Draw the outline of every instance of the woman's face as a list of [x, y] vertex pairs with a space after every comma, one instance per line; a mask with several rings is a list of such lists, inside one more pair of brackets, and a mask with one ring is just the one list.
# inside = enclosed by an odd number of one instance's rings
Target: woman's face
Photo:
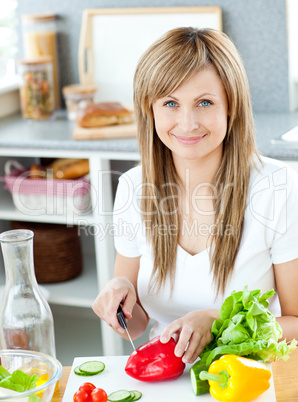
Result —
[[160, 139], [172, 152], [175, 163], [180, 159], [197, 160], [204, 158], [221, 158], [223, 141], [225, 137], [227, 129], [228, 102], [225, 90], [221, 80], [214, 67], [211, 66], [196, 73], [184, 84], [167, 96], [156, 100], [153, 104], [153, 111], [155, 122], [155, 128]]

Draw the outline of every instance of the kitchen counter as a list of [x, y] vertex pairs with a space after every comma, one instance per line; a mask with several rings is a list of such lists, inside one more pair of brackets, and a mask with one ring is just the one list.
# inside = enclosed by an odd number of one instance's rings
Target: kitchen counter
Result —
[[75, 126], [75, 122], [67, 120], [65, 112], [61, 111], [56, 113], [55, 118], [44, 121], [37, 121], [25, 120], [18, 114], [7, 117], [0, 120], [0, 148], [22, 148], [56, 150], [104, 152], [138, 152], [137, 142], [136, 138], [132, 138], [100, 140], [91, 140], [75, 141], [72, 137], [72, 133]]
[[[276, 402], [293, 402], [298, 401], [298, 387], [297, 376], [298, 354], [298, 349], [291, 353], [291, 358], [287, 362], [281, 361], [277, 361], [272, 364], [272, 368], [273, 374], [275, 391], [276, 395]], [[59, 382], [59, 386], [53, 397], [52, 402], [61, 402], [63, 397], [69, 376], [71, 367], [64, 367], [63, 374]], [[104, 389], [104, 384], [102, 386]]]
[[[138, 153], [138, 147], [136, 138], [74, 141], [72, 135], [75, 123], [66, 119], [66, 115], [64, 111], [59, 111], [53, 119], [45, 121], [25, 121], [19, 114], [0, 119], [0, 148], [22, 148], [56, 150], [62, 150], [85, 152], [119, 152]], [[277, 138], [298, 124], [298, 113], [293, 113], [275, 114], [271, 113], [269, 114], [255, 114], [256, 135], [258, 148], [263, 155], [281, 159], [298, 159], [298, 143], [271, 144], [271, 140]]]
[[280, 159], [291, 159], [293, 160], [298, 159], [298, 142], [294, 143], [283, 141], [278, 144], [272, 144], [271, 140], [278, 139], [288, 131], [298, 125], [298, 113], [288, 113], [282, 114], [274, 113], [268, 114], [254, 114], [257, 145], [261, 154], [270, 157]]

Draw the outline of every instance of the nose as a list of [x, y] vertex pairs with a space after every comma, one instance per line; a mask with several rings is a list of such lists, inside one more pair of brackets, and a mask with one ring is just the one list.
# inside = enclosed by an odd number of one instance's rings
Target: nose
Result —
[[196, 130], [200, 127], [200, 124], [198, 120], [198, 116], [195, 110], [191, 109], [181, 109], [179, 113], [177, 125], [181, 133], [184, 134], [191, 133]]

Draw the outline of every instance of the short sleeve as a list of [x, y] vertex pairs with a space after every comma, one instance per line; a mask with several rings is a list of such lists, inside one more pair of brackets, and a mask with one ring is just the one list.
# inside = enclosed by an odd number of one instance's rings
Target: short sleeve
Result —
[[[275, 264], [279, 264], [291, 261], [298, 258], [298, 177], [296, 172], [287, 166], [286, 171], [286, 175], [280, 176], [281, 182], [276, 182], [274, 194], [273, 195], [277, 211], [274, 211], [279, 214], [276, 225], [271, 249], [272, 261]], [[278, 209], [278, 205], [282, 205], [282, 207]]]
[[132, 258], [140, 256], [138, 237], [140, 233], [142, 225], [140, 213], [136, 207], [135, 202], [135, 184], [131, 176], [124, 174], [119, 179], [114, 203], [113, 214], [114, 238], [114, 244], [116, 249], [121, 255]]

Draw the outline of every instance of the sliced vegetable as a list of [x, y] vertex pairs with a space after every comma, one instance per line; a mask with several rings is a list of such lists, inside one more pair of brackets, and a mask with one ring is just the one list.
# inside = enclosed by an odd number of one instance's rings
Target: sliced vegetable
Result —
[[115, 402], [133, 402], [138, 400], [142, 397], [142, 393], [137, 390], [130, 391], [126, 390], [120, 390], [113, 392], [108, 396], [104, 390], [100, 388], [95, 388], [89, 393], [87, 387], [85, 390], [85, 385], [90, 383], [86, 383], [81, 385], [79, 389], [75, 394], [73, 398], [74, 402], [108, 402], [106, 401]]
[[89, 375], [93, 375], [97, 374], [101, 372], [105, 369], [105, 365], [103, 362], [99, 361], [89, 361], [84, 363], [79, 366], [81, 372], [84, 372], [88, 374]]
[[129, 401], [131, 400], [131, 395], [129, 391], [125, 390], [118, 390], [108, 395], [108, 401], [114, 402]]
[[234, 355], [224, 355], [211, 364], [208, 371], [201, 371], [199, 375], [201, 380], [208, 380], [210, 387], [210, 393], [216, 400], [224, 402], [248, 402], [256, 398], [270, 388], [270, 382], [271, 372], [266, 365], [258, 361]]
[[74, 373], [81, 376], [88, 376], [90, 375], [86, 373], [81, 371], [80, 368], [80, 366], [77, 366], [76, 368], [75, 366]]
[[132, 397], [131, 401], [134, 402], [132, 401], [136, 401], [138, 400], [142, 397], [142, 393], [140, 391], [134, 390], [129, 392], [132, 394], [133, 394]]
[[49, 381], [50, 378], [48, 373], [46, 373], [38, 377], [38, 379], [36, 383], [36, 387], [40, 386], [41, 385], [42, 385], [48, 381]]
[[[209, 385], [208, 381], [201, 380], [199, 376], [202, 371], [208, 371], [209, 366], [197, 364], [196, 364], [191, 367], [190, 372], [191, 382], [193, 390], [195, 395], [199, 395], [210, 392], [209, 391]], [[196, 362], [200, 364], [200, 361]]]
[[95, 375], [101, 372], [105, 369], [105, 365], [103, 362], [99, 361], [87, 361], [89, 362], [85, 362], [78, 366], [74, 369], [75, 374], [83, 376], [90, 376]]
[[185, 363], [182, 362], [182, 357], [177, 357], [174, 352], [176, 343], [172, 337], [166, 344], [160, 342], [160, 337], [158, 336], [139, 347], [130, 355], [125, 368], [126, 373], [132, 377], [139, 380], [148, 382], [169, 380], [177, 378], [182, 375], [185, 368]]

